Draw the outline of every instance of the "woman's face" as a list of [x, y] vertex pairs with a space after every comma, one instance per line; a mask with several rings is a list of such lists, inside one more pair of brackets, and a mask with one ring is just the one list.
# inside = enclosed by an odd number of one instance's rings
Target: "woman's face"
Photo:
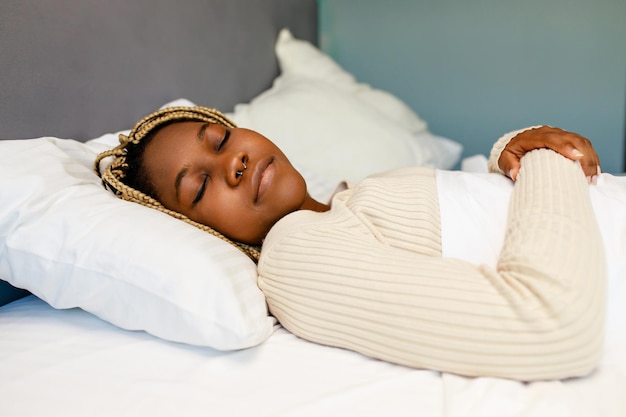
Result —
[[232, 129], [221, 125], [201, 122], [181, 122], [166, 126], [159, 131], [146, 147], [144, 155], [144, 163], [148, 176], [154, 185], [160, 202], [167, 208], [181, 213], [193, 220], [211, 227], [233, 240], [258, 246], [272, 226], [282, 217], [302, 207], [307, 195], [305, 182], [278, 147], [265, 137], [251, 130], [239, 128]]

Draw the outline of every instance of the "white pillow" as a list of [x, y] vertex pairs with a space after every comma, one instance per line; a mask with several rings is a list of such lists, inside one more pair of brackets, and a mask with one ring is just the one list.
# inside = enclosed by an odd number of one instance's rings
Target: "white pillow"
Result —
[[391, 94], [357, 82], [353, 76], [308, 42], [295, 39], [285, 28], [279, 35], [275, 50], [282, 72], [270, 89], [262, 93], [248, 103], [236, 105], [233, 112], [227, 115], [237, 124], [260, 132], [275, 142], [299, 169], [316, 173], [335, 183], [344, 180], [357, 181], [373, 173], [410, 165], [421, 165], [439, 168], [450, 168], [458, 162], [462, 148], [459, 143], [430, 134], [424, 121], [403, 102]]
[[268, 316], [264, 297], [256, 285], [256, 266], [245, 254], [221, 240], [160, 212], [121, 200], [103, 189], [91, 166], [98, 152], [107, 148], [113, 135], [106, 135], [87, 144], [69, 140], [50, 138], [0, 142], [0, 278], [17, 287], [27, 289], [56, 308], [80, 307], [124, 329], [143, 330], [164, 339], [223, 350], [246, 348], [263, 342], [272, 332], [274, 319]]
[[[0, 141], [0, 255], [0, 279], [30, 291], [57, 308], [79, 307], [125, 329], [146, 331], [164, 339], [225, 350], [245, 348], [261, 343], [271, 334], [275, 320], [268, 316], [264, 297], [256, 285], [256, 267], [242, 252], [217, 238], [159, 212], [118, 199], [101, 187], [99, 179], [91, 169], [97, 153], [117, 144], [117, 134], [110, 133], [85, 144], [70, 140], [43, 138], [20, 141]], [[276, 52], [283, 72], [272, 87], [249, 104], [237, 106], [231, 117], [239, 125], [260, 131], [279, 144], [298, 168], [303, 170], [309, 184], [321, 184], [313, 194], [328, 194], [332, 183], [345, 179], [356, 181], [371, 173], [408, 165], [436, 165], [437, 152], [451, 158], [446, 146], [455, 149], [455, 143], [431, 136], [423, 121], [394, 96], [360, 83], [309, 43], [293, 39], [289, 31], [283, 31], [278, 39]], [[182, 99], [165, 105], [194, 105]]]
[[358, 82], [355, 77], [344, 69], [331, 58], [307, 41], [296, 39], [288, 29], [283, 29], [279, 34], [275, 49], [282, 74], [298, 74], [299, 76], [322, 80], [352, 95], [381, 112], [400, 127], [414, 133], [427, 132], [427, 124], [402, 101], [395, 96], [385, 91], [373, 88], [367, 84]]

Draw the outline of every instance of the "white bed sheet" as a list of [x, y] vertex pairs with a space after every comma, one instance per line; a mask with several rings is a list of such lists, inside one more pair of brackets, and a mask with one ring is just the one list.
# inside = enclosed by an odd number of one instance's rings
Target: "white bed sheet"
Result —
[[279, 327], [265, 344], [251, 349], [227, 353], [163, 341], [145, 333], [121, 330], [79, 309], [55, 310], [33, 295], [0, 308], [0, 416], [10, 417], [59, 416], [271, 416], [464, 416], [590, 416], [623, 417], [626, 413], [624, 353], [606, 355], [598, 371], [588, 378], [565, 381], [536, 382], [529, 384], [494, 378], [467, 378], [449, 374], [407, 368], [371, 359], [349, 351], [317, 345], [297, 338]]
[[[319, 416], [526, 417], [626, 417], [626, 330], [626, 306], [621, 299], [626, 297], [626, 276], [609, 284], [609, 336], [604, 356], [598, 370], [587, 378], [526, 384], [497, 378], [469, 378], [438, 372], [412, 369], [375, 360], [353, 352], [318, 345], [299, 339], [277, 325], [270, 338], [260, 346], [242, 351], [224, 352], [165, 341], [144, 333], [122, 330], [80, 309], [56, 310], [32, 295], [0, 308], [0, 417], [171, 416]], [[310, 173], [307, 178], [316, 197], [326, 198], [333, 188]]]

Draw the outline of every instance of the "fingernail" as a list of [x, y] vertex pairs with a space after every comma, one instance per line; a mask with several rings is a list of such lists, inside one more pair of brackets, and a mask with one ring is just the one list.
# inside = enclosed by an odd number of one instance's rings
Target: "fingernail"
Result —
[[515, 180], [514, 176], [513, 178], [514, 172], [514, 171], [515, 170], [511, 169], [508, 174], [509, 178], [512, 178], [510, 179]]
[[586, 179], [589, 184], [591, 183], [591, 176], [586, 176]]
[[574, 148], [571, 153], [575, 157], [581, 157], [585, 155], [581, 153], [578, 149]]
[[596, 175], [595, 175], [591, 177], [591, 184], [593, 185], [597, 185], [598, 176]]
[[600, 175], [602, 172], [601, 168], [598, 164], [597, 169], [597, 175]]

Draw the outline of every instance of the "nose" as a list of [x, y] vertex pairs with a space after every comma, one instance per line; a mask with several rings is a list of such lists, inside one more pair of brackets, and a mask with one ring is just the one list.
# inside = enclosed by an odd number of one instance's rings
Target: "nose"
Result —
[[234, 186], [238, 185], [241, 181], [246, 172], [247, 168], [248, 158], [246, 154], [242, 152], [238, 152], [233, 154], [228, 157], [229, 159], [227, 163], [226, 181], [227, 181], [229, 185]]

